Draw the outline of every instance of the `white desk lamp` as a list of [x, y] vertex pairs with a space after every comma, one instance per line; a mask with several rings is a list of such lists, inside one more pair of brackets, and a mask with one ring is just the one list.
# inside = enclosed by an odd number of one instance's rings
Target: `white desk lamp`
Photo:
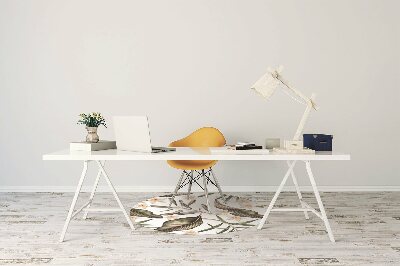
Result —
[[276, 69], [268, 69], [267, 73], [262, 76], [251, 88], [263, 97], [267, 99], [271, 97], [276, 88], [280, 85], [284, 86], [281, 86], [286, 94], [296, 101], [307, 106], [301, 119], [295, 134], [292, 141], [284, 140], [284, 149], [278, 148], [273, 150], [279, 152], [304, 153], [314, 153], [314, 151], [309, 149], [303, 148], [303, 141], [299, 138], [303, 136], [302, 135], [303, 129], [312, 108], [318, 110], [314, 101], [316, 96], [313, 92], [310, 98], [307, 97], [299, 91], [292, 87], [285, 81], [281, 75], [283, 68], [284, 67], [280, 66]]

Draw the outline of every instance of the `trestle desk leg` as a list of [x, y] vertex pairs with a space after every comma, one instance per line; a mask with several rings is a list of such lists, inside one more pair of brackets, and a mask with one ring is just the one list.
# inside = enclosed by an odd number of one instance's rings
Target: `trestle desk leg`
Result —
[[96, 161], [96, 162], [98, 165], [98, 166], [106, 180], [106, 181], [110, 188], [118, 204], [126, 219], [132, 231], [133, 229], [134, 231], [134, 227], [132, 222], [123, 205], [120, 200], [116, 191], [107, 174], [102, 165], [100, 161]]
[[[305, 206], [302, 200], [302, 195], [299, 188], [297, 181], [297, 179], [294, 173], [294, 169], [292, 169], [291, 174], [292, 180], [294, 184], [296, 191], [298, 197], [302, 208], [305, 208]], [[309, 218], [307, 211], [305, 209], [304, 214], [306, 219], [308, 220]], [[288, 167], [290, 167], [290, 163], [291, 162], [287, 161]]]
[[83, 168], [80, 179], [77, 186], [71, 205], [66, 219], [64, 225], [59, 241], [62, 242], [64, 241], [65, 235], [67, 231], [73, 212], [79, 195], [82, 185], [86, 175], [88, 167], [88, 161], [84, 161], [83, 166]]
[[[89, 198], [89, 203], [86, 209], [85, 210], [83, 217], [83, 219], [86, 219], [88, 214], [88, 210], [91, 206], [94, 196], [96, 192], [97, 187], [101, 176], [101, 170], [98, 170], [98, 172], [94, 183], [93, 188], [91, 192], [91, 194]], [[105, 161], [103, 161], [102, 165], [105, 166]]]
[[326, 229], [328, 233], [329, 238], [331, 242], [335, 242], [335, 241], [329, 222], [319, 193], [311, 168], [310, 163], [310, 161], [306, 161], [306, 168], [315, 196], [321, 213], [322, 219], [324, 222]]
[[257, 229], [261, 229], [265, 223], [276, 201], [286, 182], [295, 164], [295, 161], [293, 161], [290, 165], [288, 170], [285, 175], [274, 196], [269, 205], [266, 211], [257, 228]]

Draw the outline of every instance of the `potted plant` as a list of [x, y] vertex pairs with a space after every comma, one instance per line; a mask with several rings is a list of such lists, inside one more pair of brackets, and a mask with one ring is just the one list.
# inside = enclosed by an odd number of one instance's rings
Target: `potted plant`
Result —
[[85, 125], [88, 133], [86, 137], [86, 142], [92, 143], [96, 143], [99, 141], [99, 137], [97, 133], [97, 130], [100, 125], [104, 125], [102, 126], [107, 127], [106, 125], [106, 121], [105, 120], [100, 113], [92, 112], [93, 113], [86, 114], [82, 113], [79, 115], [80, 119], [77, 124], [81, 124]]

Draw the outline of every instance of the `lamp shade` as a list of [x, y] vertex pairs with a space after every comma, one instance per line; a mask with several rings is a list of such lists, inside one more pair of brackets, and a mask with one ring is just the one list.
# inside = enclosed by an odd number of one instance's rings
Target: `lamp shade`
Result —
[[274, 70], [268, 69], [267, 73], [264, 74], [251, 88], [251, 89], [255, 90], [258, 94], [267, 99], [272, 96], [272, 95], [277, 87], [281, 84], [281, 82], [277, 77], [280, 73], [282, 71], [282, 67], [280, 67], [276, 70]]
[[306, 96], [296, 89], [292, 87], [285, 81], [281, 75], [283, 67], [281, 66], [274, 70], [269, 68], [266, 74], [263, 75], [251, 88], [251, 89], [255, 90], [258, 94], [267, 99], [272, 96], [274, 92], [279, 85], [283, 85], [282, 88], [284, 92], [294, 100], [298, 102], [307, 106], [294, 136], [293, 140], [298, 141], [302, 133], [305, 123], [312, 108], [317, 109], [317, 108], [314, 102], [315, 94], [312, 94], [310, 98], [306, 97]]
[[283, 66], [280, 66], [276, 69], [268, 68], [268, 71], [250, 88], [255, 90], [258, 94], [267, 99], [272, 96], [273, 93], [278, 86], [283, 85], [281, 87], [286, 94], [294, 100], [302, 104], [306, 105], [311, 102], [314, 109], [318, 109], [312, 99], [308, 98], [299, 91], [289, 85], [287, 81], [284, 80], [281, 74], [283, 70]]

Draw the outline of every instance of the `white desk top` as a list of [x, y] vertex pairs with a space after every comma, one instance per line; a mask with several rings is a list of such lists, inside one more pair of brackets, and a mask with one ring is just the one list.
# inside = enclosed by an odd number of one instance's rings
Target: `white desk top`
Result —
[[43, 155], [43, 160], [114, 160], [152, 160], [156, 161], [175, 160], [255, 160], [253, 161], [274, 160], [322, 160], [326, 161], [335, 160], [350, 160], [350, 155], [336, 152], [317, 152], [314, 154], [284, 154], [271, 152], [268, 154], [235, 154], [235, 152], [223, 153], [214, 153], [212, 152], [219, 148], [177, 148], [177, 150], [173, 152], [153, 153], [147, 153], [123, 151], [115, 149], [89, 152], [85, 151], [71, 151], [67, 149]]

